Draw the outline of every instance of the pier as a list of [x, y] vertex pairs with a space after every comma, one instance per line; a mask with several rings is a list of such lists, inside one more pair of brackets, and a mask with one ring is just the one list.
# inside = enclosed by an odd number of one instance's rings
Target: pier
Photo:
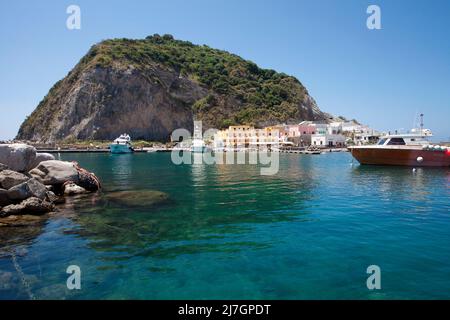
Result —
[[[274, 152], [286, 153], [297, 154], [318, 154], [330, 152], [348, 152], [347, 148], [324, 148], [312, 150], [302, 147], [292, 147], [290, 148], [286, 148], [280, 149]], [[75, 148], [61, 149], [37, 148], [37, 151], [41, 153], [49, 153], [53, 154], [58, 153], [108, 153], [111, 151], [106, 148], [93, 148], [79, 149]], [[169, 148], [146, 148], [142, 149], [140, 148], [133, 151], [136, 153], [141, 153], [164, 152], [171, 152], [179, 149]]]

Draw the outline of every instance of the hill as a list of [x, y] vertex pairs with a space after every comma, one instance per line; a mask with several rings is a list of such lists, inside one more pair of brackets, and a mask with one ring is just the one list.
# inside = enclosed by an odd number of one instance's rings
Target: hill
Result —
[[66, 77], [55, 84], [33, 112], [21, 125], [16, 139], [49, 142], [65, 140], [110, 140], [116, 138], [120, 133], [127, 132], [135, 139], [157, 140], [166, 141], [174, 129], [181, 128], [192, 130], [193, 118], [203, 120], [204, 130], [211, 127], [220, 129], [235, 124], [248, 124], [260, 126], [282, 123], [297, 123], [303, 120], [324, 120], [330, 116], [321, 111], [300, 81], [294, 77], [272, 70], [259, 68], [256, 64], [228, 52], [211, 48], [205, 45], [195, 45], [187, 41], [176, 40], [170, 35], [154, 35], [142, 40], [120, 39], [105, 40], [93, 46]]

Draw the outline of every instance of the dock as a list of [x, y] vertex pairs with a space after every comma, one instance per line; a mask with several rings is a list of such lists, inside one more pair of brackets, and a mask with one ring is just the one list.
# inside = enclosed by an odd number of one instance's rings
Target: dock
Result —
[[[43, 153], [49, 153], [53, 154], [58, 153], [110, 153], [110, 149], [37, 149], [38, 152]], [[137, 153], [158, 152], [169, 152], [172, 150], [166, 149], [158, 149], [151, 151], [150, 151], [143, 149], [135, 149], [134, 152]]]
[[292, 148], [284, 148], [279, 150], [279, 152], [283, 153], [300, 154], [319, 154], [333, 152], [348, 152], [348, 148], [323, 148], [311, 150], [309, 150], [306, 148], [298, 148], [294, 147]]
[[[62, 153], [110, 153], [110, 149], [96, 148], [91, 148], [81, 149], [75, 148], [65, 149], [61, 149], [37, 148], [37, 151], [41, 153], [49, 153], [53, 154]], [[305, 148], [287, 148], [279, 149], [279, 153], [304, 154], [319, 154], [331, 152], [348, 152], [347, 148], [324, 148], [313, 150], [309, 150]], [[175, 149], [171, 148], [155, 148], [151, 149], [146, 148], [142, 149], [135, 149], [134, 152], [137, 153], [167, 152], [171, 152]]]

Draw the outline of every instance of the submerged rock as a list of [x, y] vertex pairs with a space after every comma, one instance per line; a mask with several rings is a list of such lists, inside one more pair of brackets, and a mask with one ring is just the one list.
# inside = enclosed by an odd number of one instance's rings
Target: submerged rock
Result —
[[21, 172], [25, 172], [31, 169], [35, 161], [36, 157], [36, 150], [34, 147], [24, 144], [0, 144], [0, 163], [1, 163], [9, 167], [10, 170]]
[[8, 195], [9, 199], [14, 200], [23, 200], [31, 197], [35, 197], [43, 200], [46, 196], [47, 190], [44, 185], [34, 178], [27, 181], [15, 186], [8, 190]]
[[21, 173], [10, 170], [4, 170], [0, 172], [0, 188], [7, 189], [9, 189], [30, 179], [31, 178]]
[[136, 191], [120, 191], [108, 193], [106, 196], [106, 199], [111, 202], [119, 205], [133, 207], [149, 207], [167, 202], [169, 199], [169, 195], [163, 192], [154, 190], [140, 190]]
[[50, 212], [54, 210], [54, 205], [50, 202], [35, 197], [31, 197], [23, 201], [19, 204], [15, 205], [9, 205], [1, 209], [0, 216], [23, 215], [23, 214], [34, 215], [39, 215], [44, 214]]
[[30, 171], [30, 175], [41, 181], [44, 185], [55, 185], [62, 184], [68, 181], [71, 181], [78, 184], [79, 179], [78, 172], [74, 163], [70, 162], [54, 160], [48, 160], [40, 163], [37, 167]]

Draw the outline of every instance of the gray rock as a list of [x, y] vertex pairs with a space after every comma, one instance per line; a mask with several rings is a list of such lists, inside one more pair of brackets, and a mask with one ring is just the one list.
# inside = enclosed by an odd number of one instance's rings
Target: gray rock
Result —
[[0, 172], [0, 188], [7, 189], [9, 189], [30, 179], [29, 177], [21, 173], [16, 172], [11, 170], [4, 170]]
[[35, 168], [28, 173], [46, 185], [55, 185], [62, 184], [68, 181], [71, 181], [75, 183], [79, 182], [78, 172], [74, 163], [56, 160], [50, 160], [42, 162]]
[[8, 205], [12, 202], [9, 199], [8, 195], [8, 191], [4, 189], [0, 189], [0, 207], [3, 206]]
[[25, 214], [34, 215], [39, 215], [44, 214], [50, 212], [54, 210], [54, 206], [51, 202], [44, 201], [35, 197], [31, 197], [23, 201], [19, 204], [15, 205], [9, 205], [3, 208], [0, 212], [0, 216], [21, 215]]
[[50, 191], [47, 191], [46, 197], [47, 201], [48, 201], [55, 204], [60, 204], [65, 202], [65, 198], [62, 196], [57, 196], [54, 192]]
[[15, 186], [7, 191], [9, 199], [15, 201], [20, 200], [24, 200], [31, 197], [35, 197], [43, 200], [46, 196], [47, 190], [44, 185], [34, 178], [31, 179], [16, 186]]
[[67, 195], [72, 195], [83, 194], [88, 192], [87, 190], [79, 186], [72, 182], [71, 182], [64, 185], [64, 194]]
[[55, 160], [55, 158], [52, 154], [48, 153], [36, 153], [36, 158], [31, 168], [29, 169], [36, 168], [41, 162], [51, 160]]
[[6, 165], [2, 163], [0, 163], [0, 172], [4, 170], [9, 170], [9, 167]]
[[9, 167], [12, 171], [25, 172], [31, 169], [35, 161], [36, 157], [36, 150], [34, 147], [24, 144], [0, 144], [0, 163], [1, 163]]

